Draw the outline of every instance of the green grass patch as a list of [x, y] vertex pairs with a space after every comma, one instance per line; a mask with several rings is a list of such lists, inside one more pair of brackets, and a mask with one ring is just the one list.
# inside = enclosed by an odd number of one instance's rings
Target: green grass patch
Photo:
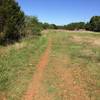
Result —
[[[1, 52], [0, 57], [0, 92], [4, 92], [7, 97], [7, 100], [21, 100], [21, 98], [24, 92], [25, 91], [28, 84], [31, 80], [32, 79], [32, 75], [33, 75], [36, 68], [36, 64], [37, 64], [41, 55], [44, 51], [47, 46], [47, 38], [42, 36], [43, 37], [39, 37], [35, 39], [34, 38], [22, 40], [22, 42], [20, 42], [17, 46], [16, 48], [16, 45], [12, 45], [8, 47], [1, 47], [0, 50], [0, 54]], [[20, 47], [21, 45], [19, 44], [23, 44], [21, 48]]]

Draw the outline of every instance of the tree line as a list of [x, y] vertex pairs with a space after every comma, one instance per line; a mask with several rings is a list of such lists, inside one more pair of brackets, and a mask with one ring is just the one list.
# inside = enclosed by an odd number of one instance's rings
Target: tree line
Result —
[[46, 29], [60, 29], [73, 30], [81, 30], [79, 29], [85, 30], [97, 32], [100, 32], [100, 16], [93, 16], [90, 20], [90, 21], [86, 23], [84, 22], [78, 22], [72, 23], [65, 25], [60, 25], [59, 27], [59, 25], [44, 23], [43, 25], [45, 30]]
[[20, 6], [19, 8], [17, 1], [16, 3], [15, 0], [0, 0], [0, 43], [9, 42], [13, 41], [14, 39], [14, 41], [19, 39], [21, 35], [20, 32], [20, 28], [21, 30], [22, 25], [24, 22], [24, 13], [20, 10]]
[[59, 29], [74, 30], [78, 30], [82, 29], [92, 31], [100, 32], [100, 16], [93, 16], [88, 23], [82, 22], [71, 23], [67, 25], [61, 25], [61, 26], [53, 24], [39, 22], [38, 18], [34, 16], [29, 16], [25, 15], [23, 11], [21, 9], [17, 2], [14, 0], [0, 0], [0, 44], [6, 44], [13, 43], [17, 41], [18, 41], [24, 37], [32, 36], [37, 35], [35, 36], [40, 36], [41, 34], [40, 32], [45, 29]]
[[24, 37], [35, 35], [40, 35], [41, 27], [40, 22], [39, 22], [37, 17], [31, 16], [26, 16], [22, 10], [21, 9], [17, 2], [14, 0], [0, 0], [0, 44], [7, 45], [5, 44], [13, 43], [20, 40]]

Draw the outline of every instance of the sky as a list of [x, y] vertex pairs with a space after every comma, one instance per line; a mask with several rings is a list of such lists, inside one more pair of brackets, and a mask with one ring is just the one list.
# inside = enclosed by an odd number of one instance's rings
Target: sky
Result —
[[17, 0], [17, 1], [21, 7], [21, 8], [25, 13], [26, 15], [37, 16], [39, 20], [39, 21], [46, 22], [47, 22], [51, 24], [53, 23], [59, 25], [65, 25], [72, 22], [77, 22], [82, 21], [86, 22], [89, 21], [92, 16], [99, 15], [100, 17], [100, 0]]

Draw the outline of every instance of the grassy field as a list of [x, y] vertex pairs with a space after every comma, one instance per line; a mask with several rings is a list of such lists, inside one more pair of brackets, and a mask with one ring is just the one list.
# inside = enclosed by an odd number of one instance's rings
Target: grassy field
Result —
[[0, 100], [3, 100], [3, 97], [6, 97], [7, 99], [8, 100], [21, 100], [21, 96], [22, 97], [24, 92], [26, 89], [28, 84], [32, 78], [33, 75], [36, 68], [36, 64], [37, 64], [41, 55], [44, 51], [47, 45], [47, 39], [44, 37], [36, 37], [34, 40], [34, 38], [22, 40], [20, 43], [16, 43], [16, 44], [5, 47], [0, 47]]
[[[100, 100], [100, 33], [86, 32], [72, 32], [54, 31], [49, 31], [48, 34], [48, 36], [52, 38], [52, 49], [50, 57], [50, 60], [47, 67], [46, 66], [45, 74], [45, 78], [43, 82], [44, 84], [44, 88], [46, 91], [46, 93], [50, 96], [51, 100]], [[78, 94], [79, 92], [79, 96]]]
[[88, 32], [73, 32], [48, 30], [43, 32], [44, 34], [43, 36], [35, 39], [26, 39], [19, 43], [17, 43], [13, 45], [5, 47], [0, 47], [0, 98], [5, 97], [3, 96], [7, 97], [7, 100], [21, 100], [21, 98], [26, 90], [28, 84], [32, 78], [36, 69], [36, 66], [39, 61], [39, 59], [41, 55], [44, 51], [47, 46], [48, 41], [48, 37], [51, 38], [52, 45], [51, 47], [51, 51], [49, 55], [49, 60], [48, 64], [44, 70], [43, 77], [39, 91], [37, 99], [32, 99], [35, 100], [100, 100], [100, 33]]

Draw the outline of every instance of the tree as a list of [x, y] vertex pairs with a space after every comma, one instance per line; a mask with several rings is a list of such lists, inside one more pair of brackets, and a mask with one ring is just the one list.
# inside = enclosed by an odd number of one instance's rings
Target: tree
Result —
[[0, 33], [3, 33], [3, 36], [0, 36], [0, 41], [1, 43], [6, 42], [11, 42], [18, 41], [21, 37], [20, 31], [22, 26], [23, 26], [24, 22], [24, 13], [21, 11], [19, 6], [17, 2], [14, 1], [16, 0], [1, 0], [0, 5], [1, 3], [0, 8], [0, 25], [1, 23], [0, 28]]
[[39, 22], [37, 17], [33, 16], [26, 16], [25, 19], [25, 25], [24, 32], [25, 30], [24, 34], [25, 32], [24, 36], [28, 36], [31, 35], [29, 36], [36, 35], [41, 35], [40, 32], [42, 29], [41, 23]]
[[90, 23], [88, 21], [85, 26], [86, 31], [87, 30], [90, 30]]
[[49, 24], [47, 23], [43, 23], [42, 27], [44, 28], [42, 29], [49, 29]]
[[57, 29], [57, 25], [53, 24], [46, 23], [42, 23], [42, 28], [45, 29]]
[[5, 21], [5, 16], [6, 18], [5, 12], [3, 0], [0, 0], [0, 34], [2, 32], [4, 27]]
[[65, 29], [70, 30], [74, 30], [85, 29], [85, 23], [83, 22], [78, 22], [74, 23], [71, 23], [65, 26], [64, 25]]
[[100, 31], [100, 16], [93, 16], [90, 20], [89, 25], [90, 23], [90, 30], [93, 31]]
[[57, 29], [57, 26], [54, 24], [50, 24], [49, 27], [51, 29]]

